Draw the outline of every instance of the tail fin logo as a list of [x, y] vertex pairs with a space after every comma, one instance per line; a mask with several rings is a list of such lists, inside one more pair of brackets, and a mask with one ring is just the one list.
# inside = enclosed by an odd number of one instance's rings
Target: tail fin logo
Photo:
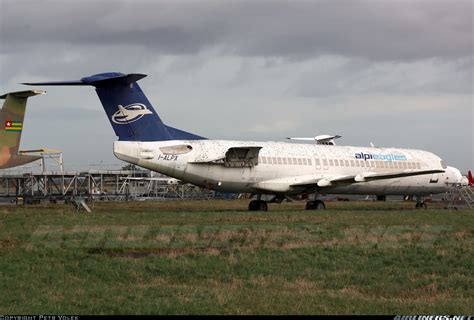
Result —
[[118, 105], [118, 110], [113, 114], [111, 119], [113, 123], [120, 124], [127, 124], [136, 121], [140, 119], [144, 116], [149, 114], [153, 114], [145, 105], [136, 103], [125, 106]]

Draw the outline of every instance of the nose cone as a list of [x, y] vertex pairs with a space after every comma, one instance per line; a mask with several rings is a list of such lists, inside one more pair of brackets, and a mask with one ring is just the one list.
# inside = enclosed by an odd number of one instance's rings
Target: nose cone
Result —
[[467, 186], [467, 178], [462, 176], [461, 171], [456, 168], [448, 166], [446, 169], [450, 183], [460, 184], [464, 185], [465, 182]]

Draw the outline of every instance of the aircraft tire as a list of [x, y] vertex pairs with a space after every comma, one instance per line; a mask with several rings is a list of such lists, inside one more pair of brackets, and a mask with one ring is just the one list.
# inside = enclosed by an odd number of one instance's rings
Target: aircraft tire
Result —
[[422, 202], [420, 203], [416, 203], [415, 208], [416, 209], [425, 209], [426, 211], [427, 207], [426, 203]]
[[308, 201], [306, 204], [306, 210], [325, 210], [325, 205], [323, 201], [319, 200], [314, 200], [316, 201]]
[[266, 201], [260, 200], [252, 200], [249, 204], [248, 211], [268, 211], [268, 206]]
[[250, 202], [248, 207], [248, 211], [257, 211], [259, 205], [257, 200], [253, 200], [251, 201]]
[[316, 210], [325, 210], [325, 206], [324, 202], [320, 200], [316, 200], [315, 203], [316, 201], [315, 207], [316, 205]]

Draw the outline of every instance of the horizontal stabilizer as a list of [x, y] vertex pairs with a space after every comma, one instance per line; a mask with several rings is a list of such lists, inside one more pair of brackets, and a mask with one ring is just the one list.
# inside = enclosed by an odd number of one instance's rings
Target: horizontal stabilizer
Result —
[[6, 99], [8, 95], [9, 96], [12, 96], [22, 98], [26, 98], [37, 95], [44, 94], [47, 92], [43, 90], [26, 90], [24, 91], [11, 92], [0, 96], [0, 99]]
[[19, 151], [19, 154], [29, 154], [34, 153], [45, 154], [62, 153], [62, 150], [58, 150], [45, 148], [40, 148], [40, 149], [22, 150]]
[[20, 84], [27, 85], [31, 85], [35, 86], [39, 85], [54, 86], [83, 86], [88, 85], [79, 80], [74, 80], [76, 81], [62, 81], [42, 82], [26, 83], [22, 83]]
[[81, 80], [65, 81], [39, 82], [35, 82], [21, 83], [27, 85], [35, 85], [58, 86], [85, 86], [89, 85], [97, 87], [101, 87], [118, 84], [130, 84], [135, 82], [147, 76], [143, 74], [125, 74], [114, 72], [110, 72], [108, 73], [104, 73], [82, 78]]

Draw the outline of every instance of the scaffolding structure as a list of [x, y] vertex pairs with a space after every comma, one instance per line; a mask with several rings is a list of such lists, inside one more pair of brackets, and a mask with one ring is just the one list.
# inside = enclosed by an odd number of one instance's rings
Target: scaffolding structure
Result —
[[53, 203], [61, 201], [71, 201], [76, 197], [83, 197], [89, 200], [99, 201], [159, 200], [172, 199], [203, 199], [226, 198], [236, 198], [236, 194], [223, 194], [188, 184], [168, 184], [167, 179], [155, 180], [150, 177], [151, 172], [143, 170], [90, 170], [81, 172], [51, 172], [12, 174], [0, 173], [0, 197], [14, 199], [23, 203], [38, 203], [46, 201]]
[[[174, 179], [131, 165], [114, 169], [104, 170], [103, 167], [113, 168], [113, 165], [100, 165], [100, 169], [96, 170], [86, 169], [70, 171], [64, 171], [63, 153], [59, 150], [43, 149], [25, 151], [21, 153], [41, 155], [41, 159], [31, 164], [13, 169], [0, 170], [0, 200], [7, 200], [18, 203], [34, 203], [47, 202], [56, 203], [61, 201], [68, 202], [83, 198], [89, 201], [118, 201], [141, 200], [194, 199], [235, 198], [238, 194], [219, 193], [189, 184], [184, 184]], [[49, 172], [47, 166], [55, 169]]]
[[463, 186], [459, 184], [452, 184], [446, 194], [447, 208], [450, 209], [467, 208], [474, 209], [474, 196], [473, 187], [469, 186]]

